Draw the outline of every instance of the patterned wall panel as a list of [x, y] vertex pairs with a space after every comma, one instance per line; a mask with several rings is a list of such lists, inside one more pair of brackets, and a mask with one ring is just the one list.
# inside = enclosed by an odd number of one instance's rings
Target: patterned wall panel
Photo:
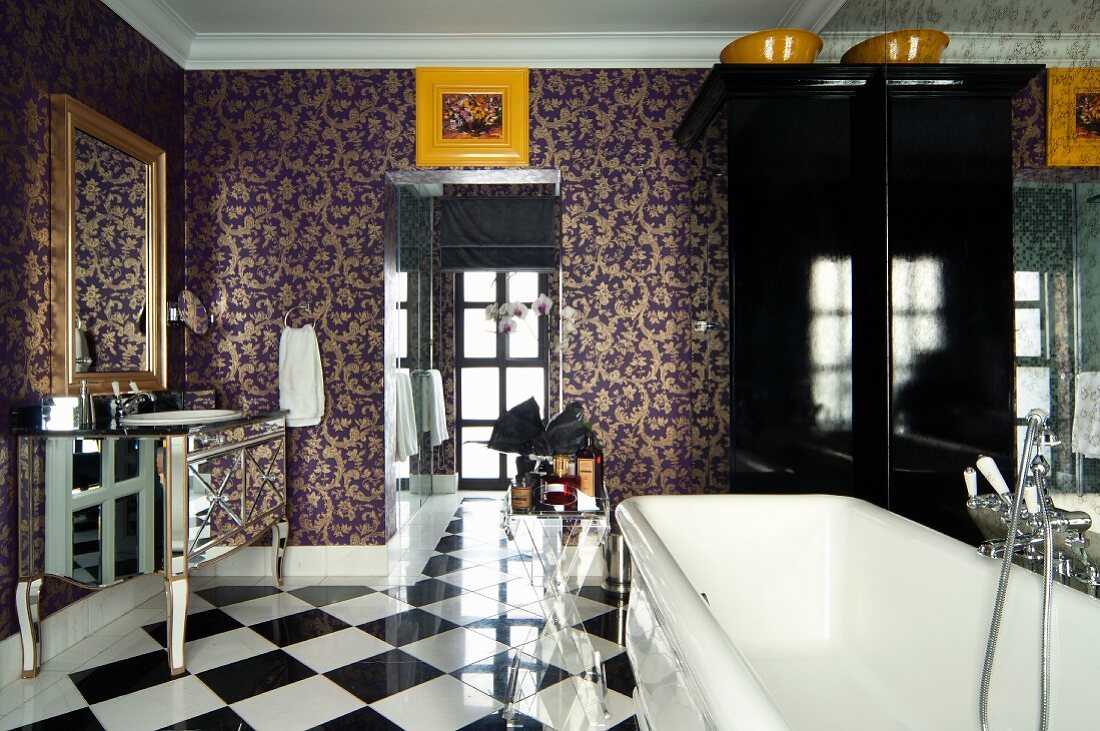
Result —
[[[0, 259], [0, 337], [0, 638], [14, 631], [12, 592], [15, 573], [14, 445], [8, 434], [10, 408], [35, 402], [50, 389], [49, 280], [50, 152], [49, 137], [50, 93], [66, 93], [104, 113], [166, 150], [168, 165], [169, 292], [175, 292], [182, 281], [182, 173], [183, 71], [97, 0], [6, 0], [0, 7], [0, 137]], [[44, 608], [62, 606], [75, 592], [49, 584]], [[172, 335], [169, 345], [173, 363], [182, 362], [182, 336]], [[182, 369], [169, 375], [179, 384]]]
[[[340, 71], [200, 72], [187, 74], [188, 282], [219, 314], [219, 326], [209, 338], [190, 340], [187, 361], [188, 380], [216, 386], [224, 404], [266, 408], [277, 405], [277, 348], [281, 314], [287, 307], [308, 301], [321, 312], [318, 326], [329, 408], [320, 426], [292, 431], [290, 457], [291, 542], [302, 545], [376, 543], [384, 541], [382, 398], [382, 176], [385, 171], [413, 166], [413, 72], [344, 70]], [[607, 440], [609, 479], [621, 494], [692, 491], [687, 442], [691, 438], [690, 303], [692, 282], [688, 241], [690, 156], [671, 139], [704, 74], [698, 70], [538, 70], [531, 73], [531, 166], [562, 169], [564, 296], [580, 313], [580, 331], [570, 344], [565, 361], [565, 398], [581, 401]]]

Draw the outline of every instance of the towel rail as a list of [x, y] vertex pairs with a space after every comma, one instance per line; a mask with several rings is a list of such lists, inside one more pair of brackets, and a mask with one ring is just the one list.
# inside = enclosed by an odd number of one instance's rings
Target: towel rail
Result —
[[287, 310], [284, 315], [284, 327], [289, 327], [289, 322], [288, 322], [290, 315], [297, 310], [301, 310], [307, 316], [312, 316], [313, 318], [311, 325], [316, 325], [317, 317], [313, 312], [311, 307], [308, 303], [306, 304], [296, 305]]

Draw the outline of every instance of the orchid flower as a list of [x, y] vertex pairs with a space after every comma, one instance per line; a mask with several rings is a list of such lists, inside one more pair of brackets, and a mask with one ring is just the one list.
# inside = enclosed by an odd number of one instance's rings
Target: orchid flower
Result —
[[546, 315], [551, 311], [553, 304], [553, 300], [544, 293], [540, 293], [536, 299], [531, 305], [531, 309], [535, 311], [539, 315]]
[[576, 310], [570, 306], [567, 305], [561, 308], [560, 313], [561, 318], [566, 321], [572, 321], [576, 315]]
[[495, 304], [489, 304], [485, 309], [485, 321], [495, 321], [498, 317], [498, 306]]
[[522, 319], [526, 317], [528, 309], [527, 306], [519, 302], [509, 302], [502, 306], [501, 310], [511, 317]]
[[508, 317], [499, 321], [498, 330], [501, 334], [510, 334], [516, 331], [518, 324], [514, 318]]

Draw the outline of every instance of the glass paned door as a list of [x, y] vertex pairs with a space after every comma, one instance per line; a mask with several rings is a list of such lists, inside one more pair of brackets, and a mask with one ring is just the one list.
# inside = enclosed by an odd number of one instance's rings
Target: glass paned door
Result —
[[514, 457], [488, 449], [484, 444], [490, 437], [493, 424], [503, 411], [534, 397], [544, 418], [547, 401], [548, 320], [531, 312], [515, 320], [516, 329], [508, 335], [500, 332], [500, 320], [494, 312], [502, 303], [519, 302], [529, 306], [548, 285], [548, 275], [533, 272], [468, 272], [456, 276], [456, 368], [458, 463], [459, 487], [465, 489], [503, 489], [514, 472]]

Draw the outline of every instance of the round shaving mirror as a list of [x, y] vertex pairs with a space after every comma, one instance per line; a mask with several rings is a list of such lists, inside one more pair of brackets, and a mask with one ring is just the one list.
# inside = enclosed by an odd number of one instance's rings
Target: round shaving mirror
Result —
[[185, 325], [197, 334], [201, 335], [206, 333], [211, 325], [207, 310], [196, 294], [184, 288], [179, 295], [178, 304], [181, 318]]

